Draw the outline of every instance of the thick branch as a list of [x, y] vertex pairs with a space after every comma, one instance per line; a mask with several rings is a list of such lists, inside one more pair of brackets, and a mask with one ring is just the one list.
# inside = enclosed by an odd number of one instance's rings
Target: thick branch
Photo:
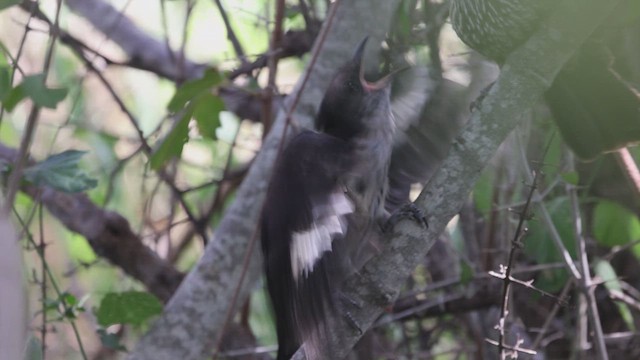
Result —
[[[55, 217], [70, 230], [75, 232], [85, 237], [97, 255], [105, 258], [122, 269], [129, 275], [144, 284], [149, 291], [166, 303], [185, 276], [142, 243], [141, 239], [133, 232], [127, 220], [118, 213], [102, 209], [91, 202], [85, 195], [80, 193], [74, 194], [62, 193], [46, 187], [38, 187], [31, 185], [23, 185], [21, 190], [33, 198], [40, 200]], [[18, 155], [16, 150], [0, 145], [0, 159], [13, 163]]]

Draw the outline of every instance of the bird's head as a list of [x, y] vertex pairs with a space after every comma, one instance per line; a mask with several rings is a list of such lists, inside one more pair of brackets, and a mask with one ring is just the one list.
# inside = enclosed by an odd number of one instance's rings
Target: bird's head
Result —
[[322, 101], [316, 123], [317, 129], [324, 132], [342, 139], [348, 140], [374, 127], [388, 127], [391, 132], [390, 105], [390, 85], [393, 73], [389, 74], [374, 82], [366, 80], [364, 74], [363, 57], [368, 38], [364, 38], [358, 46], [353, 57], [339, 69], [330, 84]]

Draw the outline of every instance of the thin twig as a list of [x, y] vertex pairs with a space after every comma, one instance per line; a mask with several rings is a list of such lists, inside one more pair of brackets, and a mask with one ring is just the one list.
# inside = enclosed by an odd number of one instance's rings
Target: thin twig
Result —
[[[71, 313], [72, 309], [67, 304], [62, 292], [59, 287], [47, 262], [43, 259], [44, 270], [43, 277], [48, 276], [51, 285], [62, 307], [63, 313], [66, 314]], [[84, 360], [88, 359], [76, 324], [74, 320], [66, 316], [64, 316], [71, 326], [80, 351], [81, 355]], [[26, 225], [15, 208], [12, 208], [14, 214], [16, 218], [25, 231], [25, 235], [30, 245], [37, 249], [38, 249], [38, 245], [31, 234], [26, 227]], [[39, 250], [36, 252], [40, 258], [42, 255]]]
[[[566, 188], [569, 197], [573, 219], [573, 223], [574, 237], [577, 243], [577, 255], [582, 277], [578, 280], [579, 288], [587, 302], [587, 312], [592, 329], [592, 336], [598, 354], [598, 358], [602, 360], [607, 360], [608, 358], [604, 336], [594, 293], [594, 289], [590, 273], [590, 268], [585, 239], [582, 233], [582, 225], [577, 192], [575, 186], [567, 183]], [[572, 158], [569, 163], [573, 163]]]
[[[40, 111], [40, 107], [34, 103], [29, 114], [26, 127], [20, 145], [18, 158], [14, 165], [8, 179], [5, 201], [5, 208], [0, 211], [8, 213], [13, 205], [21, 181], [23, 169], [27, 162], [30, 144], [35, 132], [36, 123], [38, 119]], [[58, 38], [58, 31], [51, 31], [49, 41], [46, 52], [43, 67], [43, 82], [46, 83], [53, 55], [55, 44]], [[56, 9], [54, 21], [54, 25], [56, 29], [58, 28], [60, 12], [62, 4], [62, 0], [57, 0], [56, 5]], [[37, 6], [32, 4], [30, 9], [35, 12]], [[29, 6], [27, 3], [25, 6]]]
[[227, 32], [227, 38], [231, 43], [238, 58], [244, 67], [247, 63], [247, 58], [242, 46], [239, 41], [230, 23], [227, 13], [220, 0], [214, 0], [219, 11]]

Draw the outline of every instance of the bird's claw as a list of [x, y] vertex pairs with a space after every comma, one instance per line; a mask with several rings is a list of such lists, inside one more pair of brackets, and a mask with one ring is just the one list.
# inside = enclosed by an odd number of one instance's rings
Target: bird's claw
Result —
[[384, 226], [384, 231], [387, 232], [393, 228], [402, 218], [408, 218], [413, 220], [423, 225], [427, 228], [429, 227], [426, 217], [422, 209], [421, 209], [413, 203], [410, 203], [403, 206], [391, 215], [387, 221]]
[[[358, 331], [359, 335], [363, 335], [363, 331], [361, 326], [348, 310], [345, 309], [349, 306], [343, 306], [343, 310], [342, 312], [344, 317], [347, 322], [351, 326]], [[358, 309], [362, 308], [363, 306], [350, 297], [346, 295], [340, 290], [338, 293], [339, 298], [342, 302], [347, 304]]]

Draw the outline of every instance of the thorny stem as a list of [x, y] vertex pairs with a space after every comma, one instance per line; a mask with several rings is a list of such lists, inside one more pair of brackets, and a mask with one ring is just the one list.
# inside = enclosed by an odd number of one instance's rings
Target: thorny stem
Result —
[[[39, 247], [33, 238], [32, 234], [28, 231], [27, 226], [20, 215], [15, 208], [12, 208], [14, 214], [20, 225], [24, 230], [24, 235], [27, 239], [30, 245], [36, 249], [36, 252], [41, 259], [45, 271], [42, 276], [48, 276], [51, 286], [60, 302], [64, 314], [70, 313], [72, 310], [66, 302], [49, 266], [44, 257], [44, 253], [40, 251]], [[68, 321], [71, 326], [83, 360], [87, 360], [88, 359], [76, 324], [74, 320], [66, 316], [63, 318]]]

